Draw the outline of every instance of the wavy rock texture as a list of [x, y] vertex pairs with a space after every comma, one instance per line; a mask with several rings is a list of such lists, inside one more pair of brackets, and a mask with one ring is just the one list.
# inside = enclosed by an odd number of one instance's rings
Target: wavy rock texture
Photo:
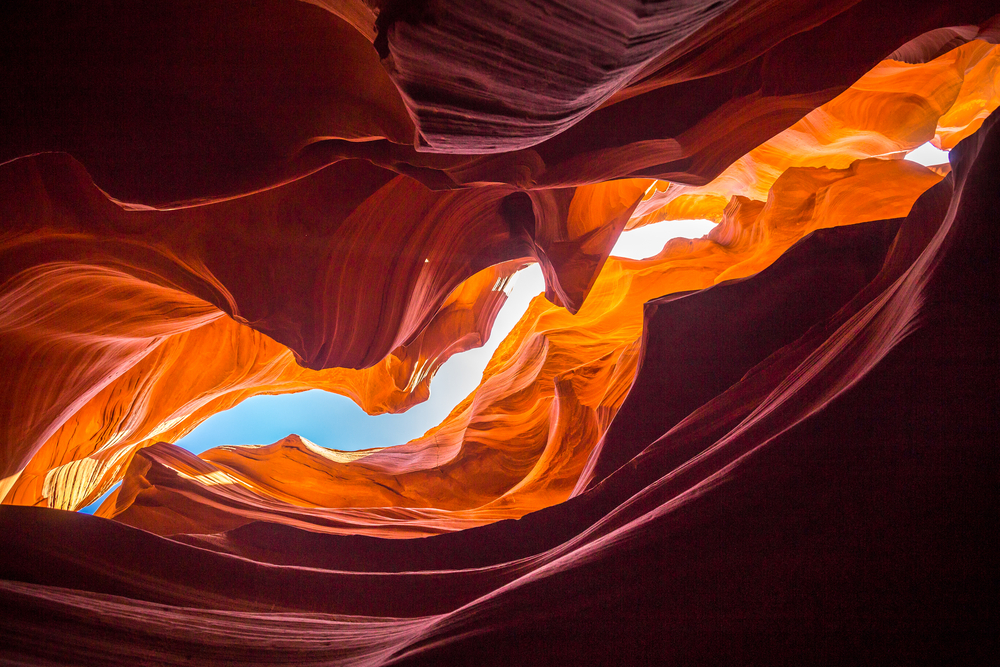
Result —
[[[24, 392], [31, 400], [4, 397], [6, 454], [4, 476], [9, 481], [80, 406], [163, 341], [164, 333], [180, 333], [221, 315], [211, 304], [292, 349], [298, 362], [310, 368], [370, 368], [402, 346], [420, 348], [419, 338], [462, 281], [497, 263], [540, 260], [551, 300], [575, 310], [582, 303], [616, 238], [648, 184], [642, 180], [523, 193], [502, 186], [436, 193], [411, 179], [358, 160], [343, 161], [283, 187], [211, 205], [168, 211], [132, 211], [121, 209], [96, 189], [77, 163], [58, 153], [4, 164], [5, 219], [10, 221], [4, 244], [4, 277], [14, 301], [1, 327], [20, 345], [7, 366], [22, 382], [9, 385], [8, 392]], [[108, 294], [85, 313], [48, 313], [52, 321], [36, 332], [30, 318], [64, 282], [81, 291], [103, 289]], [[177, 295], [148, 297], [165, 303], [130, 312], [137, 350], [123, 349], [120, 332], [104, 330], [134, 300], [140, 300], [145, 285], [153, 292]], [[445, 325], [429, 342], [429, 357], [442, 358], [477, 328], [474, 317], [460, 327]], [[79, 372], [78, 363], [89, 374], [84, 398], [64, 391], [50, 378]], [[251, 371], [258, 358], [208, 369], [224, 377], [202, 381], [215, 384]], [[475, 285], [471, 294], [455, 296], [494, 313], [502, 302], [494, 298], [482, 303]], [[169, 311], [196, 307], [202, 319], [173, 322]], [[36, 350], [52, 350], [41, 374], [34, 369]], [[131, 285], [104, 287], [109, 271]], [[259, 337], [244, 346], [252, 356], [263, 343]], [[78, 361], [100, 353], [103, 365]]]
[[[643, 324], [643, 303], [660, 295], [696, 290], [757, 273], [805, 235], [822, 228], [904, 216], [919, 195], [941, 179], [939, 175], [906, 161], [867, 160], [844, 170], [791, 169], [776, 184], [766, 205], [736, 199], [725, 221], [705, 240], [672, 242], [657, 259], [640, 262], [609, 260], [583, 308], [575, 316], [539, 297], [485, 370], [483, 383], [441, 426], [413, 442], [348, 462], [335, 462], [293, 440], [263, 448], [227, 447], [201, 454], [208, 466], [178, 448], [162, 445], [140, 452], [125, 476], [124, 485], [97, 513], [161, 534], [199, 532], [197, 527], [228, 528], [275, 513], [273, 521], [317, 523], [317, 529], [384, 534], [450, 530], [522, 515], [568, 498], [594, 446], [608, 428], [632, 381]], [[816, 281], [819, 273], [801, 277], [801, 281]]]
[[[451, 351], [452, 341], [483, 339], [484, 326], [503, 302], [499, 289], [500, 265], [466, 282], [449, 298], [460, 303], [446, 304], [431, 328], [448, 328], [447, 336], [420, 334], [416, 342], [399, 347], [377, 366], [356, 374], [343, 368], [316, 376], [300, 369], [283, 348], [225, 318], [199, 331], [177, 336], [105, 388], [54, 433], [21, 474], [5, 502], [74, 509], [89, 504], [120, 479], [136, 447], [180, 438], [206, 417], [255, 393], [293, 391], [315, 386], [348, 395], [371, 413], [402, 410], [427, 396], [429, 377], [450, 353], [435, 349], [413, 353], [426, 347], [425, 338]], [[777, 174], [798, 166], [848, 166], [853, 159], [874, 155], [893, 155], [916, 147], [937, 126], [937, 137], [953, 137], [979, 127], [974, 116], [961, 128], [953, 119], [943, 128], [942, 119], [960, 109], [993, 109], [998, 102], [993, 82], [999, 50], [977, 39], [922, 62], [938, 51], [916, 51], [926, 37], [901, 48], [914, 63], [891, 61], [881, 64], [846, 92], [737, 162], [713, 183], [699, 188], [656, 182], [629, 222], [630, 227], [674, 218], [702, 217], [721, 219], [733, 194], [763, 201]], [[640, 185], [618, 182], [588, 189], [575, 200], [574, 220], [625, 204], [614, 198], [634, 196]], [[756, 240], [727, 238], [722, 245], [761, 243], [757, 253], [775, 258], [789, 244], [757, 234]], [[192, 368], [186, 361], [198, 349], [232, 349], [233, 355], [215, 355]], [[760, 261], [730, 271], [727, 276], [744, 275], [767, 264]], [[641, 300], [655, 296], [655, 291], [633, 293], [633, 314]], [[532, 419], [540, 425], [550, 417], [540, 408]], [[553, 395], [548, 376], [544, 376], [542, 394]], [[637, 340], [638, 330], [625, 328], [627, 340]], [[909, 191], [912, 200], [930, 181]], [[675, 289], [665, 282], [656, 287], [666, 293]], [[635, 315], [620, 321], [636, 323]]]
[[[980, 661], [991, 636], [993, 528], [996, 393], [983, 390], [994, 382], [998, 314], [996, 244], [991, 225], [1000, 153], [995, 117], [952, 152], [953, 173], [921, 197], [906, 218], [824, 230], [799, 243], [774, 266], [748, 280], [652, 302], [647, 309], [642, 369], [622, 409], [641, 422], [656, 418], [676, 400], [693, 406], [704, 398], [660, 393], [661, 369], [676, 365], [670, 325], [699, 310], [714, 317], [714, 329], [700, 332], [721, 350], [755, 318], [776, 323], [743, 350], [719, 360], [734, 381], [671, 427], [668, 420], [650, 433], [640, 454], [571, 500], [520, 519], [425, 539], [391, 541], [355, 536], [330, 536], [262, 522], [211, 535], [167, 539], [97, 518], [36, 508], [4, 507], [0, 514], [10, 546], [3, 560], [4, 643], [9, 656], [37, 662], [181, 661], [409, 664], [544, 662], [803, 660], [821, 650], [828, 660]], [[841, 281], [831, 286], [810, 279], [784, 302], [749, 301], [781, 290], [788, 277], [822, 271], [816, 260], [830, 262]]]
[[[488, 182], [547, 188], [629, 177], [654, 177], [703, 185], [749, 151], [831, 99], [903, 44], [934, 29], [962, 26], [946, 43], [982, 35], [994, 40], [996, 7], [981, 0], [842, 0], [820, 3], [786, 0], [723, 2], [606, 3], [581, 0], [556, 4], [451, 1], [379, 2], [377, 51], [367, 42], [369, 5], [360, 2], [273, 0], [233, 8], [228, 2], [146, 2], [123, 13], [116, 2], [104, 0], [79, 6], [44, 0], [3, 21], [11, 62], [0, 77], [13, 97], [3, 110], [0, 162], [44, 151], [66, 151], [78, 158], [101, 187], [119, 201], [163, 207], [226, 198], [283, 183], [345, 157], [365, 158], [439, 188]], [[919, 60], [943, 48], [940, 37], [910, 49]]]
[[[989, 662], [996, 495], [997, 247], [992, 227], [1000, 153], [996, 116], [1000, 31], [994, 3], [885, 0], [617, 3], [291, 1], [143, 4], [99, 2], [4, 9], [0, 163], [0, 525], [0, 660], [14, 664], [507, 664], [783, 662]], [[426, 397], [440, 363], [487, 338], [510, 276], [529, 261], [540, 263], [547, 286], [491, 360], [478, 389], [427, 435], [395, 448], [337, 453], [293, 435], [269, 446], [216, 448], [196, 457], [170, 444], [210, 415], [255, 394], [322, 388], [348, 395], [369, 412], [401, 411]], [[686, 217], [721, 221], [706, 239], [673, 241], [649, 261], [607, 258], [623, 228]], [[952, 151], [950, 165], [927, 169], [898, 159], [928, 139]], [[95, 517], [57, 511], [88, 504], [122, 479]]]

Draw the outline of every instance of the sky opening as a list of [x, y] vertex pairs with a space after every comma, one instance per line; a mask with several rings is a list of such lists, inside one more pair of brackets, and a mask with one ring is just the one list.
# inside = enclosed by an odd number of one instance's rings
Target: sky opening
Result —
[[[402, 444], [421, 435], [442, 421], [453, 408], [479, 384], [483, 371], [499, 344], [514, 327], [534, 297], [545, 290], [539, 266], [532, 265], [518, 272], [512, 282], [508, 299], [495, 321], [490, 339], [483, 347], [455, 355], [442, 366], [432, 380], [429, 399], [401, 414], [370, 416], [347, 397], [319, 390], [312, 390], [294, 394], [262, 395], [249, 398], [233, 408], [213, 415], [175, 444], [194, 453], [222, 445], [269, 444], [294, 433], [322, 446], [345, 451]], [[702, 238], [716, 225], [711, 220], [666, 221], [623, 232], [610, 254], [614, 257], [641, 260], [657, 255], [672, 238]], [[907, 154], [906, 159], [928, 167], [948, 162], [948, 153], [926, 143]]]
[[[402, 444], [421, 435], [444, 419], [456, 405], [478, 386], [484, 369], [500, 343], [510, 332], [526, 310], [532, 298], [544, 291], [544, 283], [539, 265], [532, 265], [518, 272], [513, 280], [507, 301], [495, 321], [489, 341], [483, 347], [452, 356], [438, 371], [431, 382], [430, 399], [401, 414], [370, 416], [347, 397], [319, 390], [311, 390], [294, 394], [262, 395], [249, 398], [233, 408], [212, 416], [175, 444], [196, 454], [221, 445], [269, 444], [295, 433], [321, 446], [345, 451]], [[639, 259], [657, 255], [668, 240], [675, 237], [698, 238], [707, 233], [715, 224], [706, 220], [686, 220], [658, 223], [623, 233], [612, 251], [612, 256]]]
[[908, 153], [905, 159], [915, 162], [924, 166], [931, 166], [948, 163], [949, 161], [949, 152], [937, 148], [928, 142]]
[[611, 252], [611, 256], [638, 260], [656, 256], [664, 247], [666, 242], [674, 238], [686, 238], [690, 239], [701, 238], [717, 225], [714, 221], [699, 219], [690, 220], [671, 220], [644, 226], [636, 229], [623, 232]]
[[499, 344], [513, 328], [534, 297], [545, 290], [540, 268], [535, 264], [519, 271], [513, 278], [507, 301], [496, 318], [490, 338], [484, 346], [452, 356], [438, 371], [431, 381], [430, 398], [401, 414], [368, 415], [349, 398], [320, 390], [313, 390], [292, 394], [254, 396], [227, 411], [216, 413], [175, 444], [197, 454], [218, 445], [269, 444], [294, 433], [322, 446], [346, 451], [402, 444], [421, 435], [441, 422], [459, 402], [478, 386], [483, 371]]

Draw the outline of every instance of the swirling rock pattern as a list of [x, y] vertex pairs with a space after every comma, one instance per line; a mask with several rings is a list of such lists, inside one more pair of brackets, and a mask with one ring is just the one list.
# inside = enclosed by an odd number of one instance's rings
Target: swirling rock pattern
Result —
[[[6, 16], [0, 168], [0, 498], [5, 547], [0, 556], [0, 660], [14, 664], [636, 664], [831, 660], [835, 662], [988, 662], [993, 613], [998, 278], [993, 220], [1000, 164], [998, 20], [994, 3], [840, 1], [472, 3], [266, 0], [252, 3], [36, 3]], [[338, 453], [293, 435], [265, 447], [218, 447], [197, 457], [171, 444], [210, 415], [252, 395], [322, 388], [349, 396], [370, 413], [404, 410], [427, 397], [434, 372], [446, 359], [487, 339], [512, 273], [538, 261], [547, 285], [491, 359], [478, 388], [425, 436], [395, 447]], [[673, 241], [647, 261], [608, 258], [622, 229], [697, 215], [720, 221], [707, 238]], [[950, 164], [926, 168], [898, 159], [926, 140], [952, 150]], [[121, 480], [94, 517], [59, 511], [87, 505]]]
[[[44, 350], [58, 343], [57, 359], [43, 364], [53, 375], [75, 370], [72, 354], [109, 357], [101, 365], [76, 362], [100, 378], [86, 387], [95, 394], [164, 340], [164, 333], [179, 333], [222, 315], [219, 310], [290, 347], [300, 364], [312, 368], [371, 368], [401, 347], [420, 347], [418, 339], [463, 280], [493, 265], [532, 259], [542, 263], [551, 299], [574, 310], [580, 306], [647, 183], [639, 181], [522, 193], [503, 187], [434, 192], [413, 180], [358, 160], [342, 161], [286, 186], [206, 206], [168, 211], [124, 211], [96, 189], [78, 164], [63, 154], [48, 154], [3, 165], [8, 187], [5, 277], [15, 301], [3, 326], [17, 340], [34, 333], [19, 333], [70, 273], [79, 290], [105, 289], [109, 295], [83, 316], [65, 315], [67, 330], [48, 324], [35, 346]], [[4, 408], [15, 411], [3, 425], [18, 432], [4, 437], [16, 448], [5, 457], [7, 480], [54, 434], [80, 397], [63, 393], [50, 379], [31, 371], [32, 355], [18, 350], [8, 366], [22, 369], [24, 384], [9, 390], [31, 393], [31, 401], [8, 400]], [[147, 283], [153, 291], [175, 293], [174, 302], [161, 295], [148, 298], [152, 311], [130, 310], [138, 352], [122, 348], [122, 334], [104, 329]], [[462, 327], [446, 327], [428, 352], [439, 359], [477, 329], [473, 318]], [[202, 319], [175, 322], [163, 311], [200, 308]], [[496, 310], [502, 301], [475, 297], [465, 307]], [[102, 288], [108, 272], [133, 285]], [[235, 373], [246, 374], [253, 362], [239, 361]], [[244, 353], [255, 354], [260, 338], [249, 342]], [[286, 219], [295, 221], [291, 228], [274, 222]], [[217, 373], [235, 372], [223, 362]], [[24, 418], [17, 410], [33, 410]]]
[[[519, 516], [568, 498], [594, 446], [607, 429], [632, 382], [643, 326], [643, 304], [659, 295], [696, 290], [757, 273], [797, 241], [818, 228], [905, 216], [914, 200], [941, 177], [923, 167], [902, 161], [868, 160], [844, 170], [792, 169], [779, 179], [766, 206], [736, 200], [724, 222], [705, 240], [672, 242], [657, 259], [639, 262], [609, 259], [584, 307], [575, 316], [539, 297], [485, 371], [483, 384], [440, 427], [403, 447], [387, 449], [353, 461], [332, 464], [293, 441], [262, 448], [226, 447], [200, 455], [212, 465], [192, 473], [189, 453], [163, 445], [140, 453], [121, 488], [97, 513], [159, 533], [195, 532], [195, 524], [232, 527], [276, 510], [274, 521], [316, 521], [339, 531], [344, 520], [350, 532], [363, 532], [358, 507], [381, 535], [399, 531], [408, 536], [425, 524], [430, 533]], [[703, 398], [721, 389], [717, 382], [698, 382]], [[199, 520], [167, 521], [162, 512], [172, 515], [197, 513]], [[854, 275], [833, 278], [849, 295]], [[261, 508], [262, 499], [247, 500], [247, 492], [266, 492], [268, 509]], [[636, 453], [618, 446], [621, 464]], [[826, 295], [823, 308], [836, 308], [836, 297]], [[158, 495], [186, 498], [183, 507]], [[786, 279], [814, 282], [816, 273]], [[344, 512], [326, 509], [344, 507], [353, 520], [340, 519]], [[698, 361], [694, 352], [680, 347], [679, 353]], [[691, 317], [694, 331], [703, 325], [701, 318]], [[679, 341], [695, 335], [687, 328]], [[278, 480], [296, 479], [294, 488]], [[673, 382], [685, 384], [683, 371]], [[303, 512], [320, 519], [300, 519]], [[275, 498], [293, 506], [274, 505]]]
[[[780, 288], [783, 277], [813, 268], [816, 257], [848, 259], [843, 272], [862, 285], [836, 312], [815, 312], [814, 324], [646, 446], [639, 455], [571, 500], [521, 518], [418, 541], [323, 535], [260, 521], [233, 531], [168, 540], [115, 522], [36, 508], [5, 507], [1, 515], [11, 547], [4, 558], [4, 644], [9, 654], [35, 661], [182, 661], [194, 655], [208, 662], [337, 662], [356, 664], [525, 661], [543, 653], [556, 662], [579, 658], [590, 662], [807, 658], [820, 646], [835, 660], [976, 657], [991, 629], [987, 616], [968, 614], [994, 605], [989, 585], [995, 486], [990, 483], [996, 395], [982, 391], [996, 371], [980, 363], [996, 345], [995, 240], [989, 225], [1000, 159], [1000, 143], [993, 120], [953, 151], [953, 174], [922, 196], [906, 219], [831, 230], [812, 236], [757, 278], [650, 305], [649, 325], [679, 316], [671, 306], [697, 302], [733, 332], [744, 322], [745, 292]], [[640, 374], [626, 406], [636, 414], [661, 411], [663, 398], [648, 400], [656, 374]], [[667, 366], [676, 353], [664, 338], [645, 337], [644, 357]], [[871, 624], [892, 621], [906, 629], [886, 632]], [[57, 628], [58, 642], [33, 640]], [[887, 641], [858, 641], [873, 634]]]
[[[417, 342], [395, 349], [379, 365], [359, 373], [339, 368], [314, 376], [294, 364], [291, 353], [226, 318], [158, 347], [158, 353], [137, 364], [66, 422], [22, 472], [6, 501], [66, 508], [84, 506], [107, 490], [122, 474], [136, 446], [179, 438], [209, 415], [257, 392], [293, 391], [313, 386], [346, 394], [371, 413], [402, 410], [427, 395], [429, 378], [447, 355], [431, 350], [413, 355], [432, 340], [449, 350], [453, 340], [482, 340], [485, 324], [503, 301], [499, 276], [517, 263], [487, 269], [457, 288], [431, 328], [451, 322], [448, 336], [419, 334]], [[732, 195], [763, 202], [760, 191], [773, 185], [774, 175], [795, 166], [850, 165], [851, 160], [874, 154], [895, 155], [925, 139], [927, 128], [938, 124], [938, 135], [953, 137], [956, 131], [968, 133], [979, 125], [940, 127], [940, 121], [955, 108], [992, 108], [996, 103], [992, 80], [982, 73], [991, 71], [998, 49], [975, 40], [926, 62], [911, 54], [915, 64], [893, 61], [881, 64], [843, 94], [740, 160], [714, 182], [700, 188], [657, 182], [637, 208], [629, 226], [681, 217], [722, 218]], [[632, 187], [617, 181], [576, 200], [578, 219], [586, 212], [601, 213], [601, 200], [609, 203], [607, 187]], [[764, 240], [747, 236], [739, 242], [740, 227], [727, 223], [719, 240], [731, 249]], [[198, 347], [233, 351], [233, 355], [215, 355], [193, 367], [184, 361]], [[729, 218], [742, 219], [755, 205], [740, 199], [731, 205], [740, 208]], [[767, 239], [762, 245], [774, 244], [773, 251], [755, 250], [772, 258], [788, 245]], [[730, 270], [747, 274], [765, 265], [758, 260]], [[657, 295], [654, 291], [632, 294], [632, 313], [641, 299]], [[914, 50], [923, 41], [919, 39], [901, 50]], [[796, 152], [795, 147], [804, 144], [809, 150]], [[656, 289], [675, 289], [664, 283]], [[869, 109], [867, 116], [853, 109]], [[630, 341], [639, 336], [632, 328]]]

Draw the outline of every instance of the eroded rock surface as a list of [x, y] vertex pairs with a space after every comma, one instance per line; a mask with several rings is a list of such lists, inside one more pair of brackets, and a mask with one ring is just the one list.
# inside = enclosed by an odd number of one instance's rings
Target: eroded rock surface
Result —
[[[996, 518], [998, 255], [993, 222], [1000, 169], [998, 9], [990, 2], [839, 1], [478, 3], [267, 0], [254, 3], [36, 3], [6, 17], [0, 164], [0, 531], [0, 660], [21, 664], [638, 664], [782, 661], [988, 662]], [[347, 395], [370, 413], [398, 412], [426, 399], [442, 362], [486, 341], [515, 271], [539, 262], [547, 285], [491, 359], [478, 388], [426, 435], [395, 447], [338, 453], [292, 435], [268, 446], [216, 448], [196, 456], [172, 444], [209, 416], [256, 394], [320, 388]], [[646, 261], [608, 257], [622, 230], [696, 216], [720, 223], [705, 239], [672, 241]], [[950, 163], [924, 168], [900, 158], [926, 141], [951, 151]], [[93, 517], [69, 512], [92, 502], [121, 481]]]

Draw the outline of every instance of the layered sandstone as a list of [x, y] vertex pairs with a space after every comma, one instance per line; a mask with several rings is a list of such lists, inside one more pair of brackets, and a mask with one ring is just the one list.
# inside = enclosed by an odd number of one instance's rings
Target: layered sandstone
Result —
[[[296, 0], [115, 3], [38, 3], [4, 17], [0, 156], [0, 523], [0, 662], [51, 664], [434, 664], [815, 662], [815, 650], [839, 662], [986, 661], [995, 512], [997, 249], [992, 224], [999, 184], [1000, 26], [994, 2], [918, 0], [594, 2]], [[251, 396], [318, 388], [346, 395], [372, 414], [403, 411], [427, 398], [441, 364], [488, 339], [513, 273], [538, 262], [546, 285], [490, 361], [476, 390], [426, 435], [398, 446], [339, 453], [292, 435], [268, 446], [218, 447], [196, 456], [172, 444], [208, 417]], [[622, 230], [696, 216], [720, 223], [705, 239], [673, 241], [646, 261], [608, 257]], [[926, 141], [951, 151], [950, 164], [925, 168], [900, 158]], [[120, 482], [93, 517], [67, 512], [88, 505]]]

